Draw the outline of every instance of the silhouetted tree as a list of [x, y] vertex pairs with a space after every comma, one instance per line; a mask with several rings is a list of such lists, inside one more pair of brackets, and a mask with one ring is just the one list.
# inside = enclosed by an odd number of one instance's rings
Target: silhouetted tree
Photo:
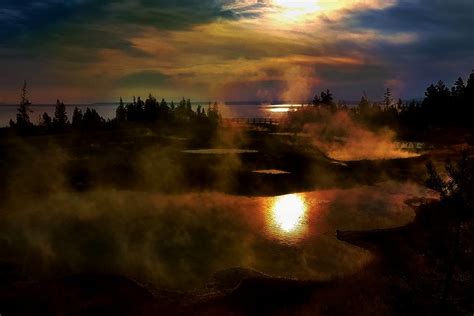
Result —
[[134, 101], [126, 106], [127, 116], [128, 121], [132, 122], [143, 121], [145, 116], [144, 105], [144, 103], [139, 96], [137, 99], [134, 95], [133, 100]]
[[472, 118], [474, 115], [474, 70], [470, 75], [467, 82], [465, 90], [465, 106], [464, 104], [465, 112], [464, 110], [465, 115], [464, 116], [466, 120], [467, 125], [472, 127], [473, 126], [472, 122]]
[[160, 121], [161, 120], [169, 120], [170, 118], [170, 109], [167, 102], [166, 103], [165, 99], [162, 99], [159, 105], [159, 110], [158, 112]]
[[16, 118], [16, 126], [23, 128], [28, 127], [32, 125], [30, 121], [29, 114], [31, 112], [29, 108], [31, 106], [31, 102], [29, 100], [27, 96], [27, 84], [25, 80], [22, 89], [20, 107], [19, 105], [18, 112]]
[[73, 112], [72, 121], [72, 126], [75, 128], [81, 127], [83, 119], [83, 115], [82, 110], [77, 107], [75, 107]]
[[126, 106], [127, 118], [128, 121], [133, 122], [131, 121], [136, 121], [136, 100], [134, 95], [132, 103], [128, 103]]
[[149, 94], [148, 98], [145, 100], [144, 107], [144, 119], [148, 121], [154, 121], [158, 119], [159, 114], [158, 103], [155, 97], [150, 94]]
[[219, 112], [218, 108], [218, 104], [216, 101], [211, 107], [210, 105], [207, 112], [207, 116], [211, 127], [217, 127], [219, 124], [221, 118]]
[[181, 100], [175, 110], [175, 114], [176, 118], [178, 121], [179, 122], [187, 121], [189, 119], [188, 114], [186, 107], [186, 101], [184, 97]]
[[464, 97], [466, 88], [465, 84], [462, 78], [460, 77], [459, 77], [452, 88], [451, 93], [451, 95], [457, 99], [457, 101], [462, 101], [461, 99]]
[[65, 128], [68, 123], [68, 121], [65, 104], [64, 103], [57, 100], [55, 110], [53, 122], [55, 126], [62, 129]]
[[188, 118], [192, 117], [194, 113], [192, 109], [191, 99], [187, 99], [186, 104], [186, 113], [188, 117]]
[[144, 120], [145, 117], [144, 112], [144, 108], [145, 104], [143, 100], [142, 101], [140, 96], [138, 96], [136, 102], [137, 119], [140, 120], [138, 121]]
[[466, 86], [466, 92], [467, 96], [471, 98], [470, 100], [472, 101], [474, 96], [474, 72], [473, 70], [469, 77]]
[[432, 162], [427, 163], [427, 168], [429, 176], [427, 182], [427, 186], [440, 193], [442, 203], [452, 211], [451, 216], [454, 222], [446, 221], [447, 225], [454, 225], [454, 230], [453, 245], [451, 254], [448, 258], [447, 272], [442, 297], [444, 304], [448, 299], [452, 284], [453, 274], [460, 248], [461, 226], [464, 219], [474, 216], [474, 160], [469, 155], [469, 151], [462, 151], [460, 160], [455, 164], [448, 160], [445, 165], [447, 177], [442, 177], [437, 171]]
[[39, 124], [45, 127], [47, 127], [51, 126], [52, 120], [50, 116], [49, 117], [48, 113], [44, 112], [41, 118], [41, 123]]
[[360, 114], [364, 115], [368, 114], [368, 113], [370, 109], [370, 103], [367, 96], [365, 92], [364, 93], [361, 98], [358, 105], [359, 110]]
[[445, 111], [451, 103], [451, 95], [450, 91], [442, 81], [438, 81], [437, 85], [430, 85], [425, 93], [425, 98], [422, 104], [424, 112], [426, 116], [427, 121], [432, 125], [437, 125], [446, 123], [448, 120], [448, 115], [453, 114], [448, 111]]
[[205, 112], [203, 108], [202, 109], [201, 105], [198, 105], [197, 108], [196, 113], [198, 118], [206, 117], [205, 116]]
[[319, 95], [316, 94], [313, 99], [312, 101], [312, 105], [314, 106], [318, 106], [321, 105], [321, 100], [319, 96]]
[[122, 99], [120, 96], [120, 100], [119, 105], [116, 110], [116, 120], [119, 122], [125, 122], [127, 119], [127, 112]]
[[452, 123], [461, 123], [462, 121], [466, 122], [466, 115], [469, 116], [466, 105], [466, 87], [463, 80], [460, 76], [456, 81], [454, 85], [451, 89], [451, 95], [453, 108], [451, 110], [451, 117]]
[[87, 108], [83, 116], [82, 125], [87, 128], [96, 128], [100, 126], [104, 123], [104, 119], [99, 115], [95, 109]]
[[457, 216], [463, 217], [467, 215], [465, 212], [471, 212], [470, 215], [474, 215], [472, 212], [474, 209], [474, 162], [473, 158], [470, 158], [468, 151], [463, 151], [461, 155], [461, 159], [455, 164], [448, 160], [445, 165], [447, 177], [441, 177], [431, 162], [428, 163], [427, 166], [429, 177], [427, 181], [427, 186], [436, 191], [439, 192], [443, 201], [453, 202], [460, 207], [453, 209], [458, 213]]
[[328, 88], [325, 92], [321, 92], [321, 103], [325, 105], [333, 105], [334, 101], [333, 96], [329, 89]]
[[390, 88], [386, 88], [386, 92], [385, 90], [384, 95], [383, 105], [387, 107], [388, 107], [392, 104], [393, 100], [391, 95], [391, 91]]
[[403, 105], [403, 102], [401, 98], [399, 98], [396, 105], [397, 110], [398, 110], [402, 109]]

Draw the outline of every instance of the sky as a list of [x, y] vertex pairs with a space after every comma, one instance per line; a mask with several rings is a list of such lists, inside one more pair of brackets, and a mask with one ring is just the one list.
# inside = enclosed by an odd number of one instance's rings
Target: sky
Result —
[[129, 101], [134, 95], [146, 96], [150, 93], [160, 98], [175, 99], [186, 97], [201, 101], [254, 101], [268, 102], [283, 100], [297, 102], [309, 100], [318, 91], [329, 88], [339, 100], [357, 100], [364, 92], [372, 99], [381, 99], [385, 88], [391, 88], [396, 98], [421, 98], [428, 84], [441, 80], [450, 85], [460, 76], [467, 77], [474, 68], [474, 1], [466, 0], [184, 0], [0, 0], [0, 103], [17, 103], [23, 81], [27, 81], [32, 103], [52, 103], [58, 98], [68, 103], [114, 101], [121, 97]]

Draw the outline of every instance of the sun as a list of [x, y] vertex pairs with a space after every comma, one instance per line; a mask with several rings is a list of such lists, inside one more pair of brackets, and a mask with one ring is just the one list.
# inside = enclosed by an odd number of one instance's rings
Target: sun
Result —
[[308, 12], [313, 12], [317, 10], [318, 8], [318, 2], [320, 1], [312, 0], [273, 0], [273, 4], [280, 7], [291, 10], [300, 10]]
[[318, 12], [321, 10], [318, 0], [273, 0], [273, 5], [278, 8], [279, 14], [284, 19], [292, 21], [299, 20]]

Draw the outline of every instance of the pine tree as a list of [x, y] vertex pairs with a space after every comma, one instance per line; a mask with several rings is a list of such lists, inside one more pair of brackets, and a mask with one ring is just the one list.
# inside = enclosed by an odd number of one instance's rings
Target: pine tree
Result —
[[96, 128], [100, 126], [104, 121], [104, 119], [99, 115], [95, 109], [87, 108], [83, 116], [83, 120], [82, 121], [84, 126], [88, 128]]
[[474, 72], [473, 70], [468, 79], [465, 90], [466, 96], [467, 106], [468, 104], [469, 108], [473, 108], [474, 106]]
[[321, 100], [317, 94], [316, 94], [313, 99], [312, 101], [312, 105], [315, 106], [317, 106], [321, 104]]
[[321, 92], [321, 103], [328, 106], [333, 105], [333, 96], [329, 89], [327, 89], [326, 92]]
[[399, 98], [397, 102], [397, 105], [396, 106], [398, 110], [401, 110], [403, 107], [403, 102], [401, 98]]
[[120, 101], [119, 105], [116, 110], [116, 120], [119, 122], [123, 122], [127, 120], [127, 112], [123, 102], [123, 100], [120, 96]]
[[452, 95], [457, 98], [463, 97], [465, 93], [466, 87], [464, 82], [462, 78], [460, 76], [455, 83], [453, 88], [452, 89]]
[[76, 128], [80, 127], [82, 123], [83, 119], [83, 114], [81, 110], [77, 107], [76, 106], [73, 113], [72, 122], [72, 126]]
[[388, 107], [392, 104], [393, 100], [391, 95], [391, 91], [390, 88], [387, 88], [384, 94], [384, 98], [383, 103], [384, 106]]
[[32, 125], [30, 121], [29, 114], [30, 110], [29, 107], [31, 104], [27, 96], [27, 84], [25, 80], [23, 86], [22, 90], [20, 106], [19, 105], [17, 116], [17, 126], [22, 127], [27, 127]]
[[53, 121], [56, 126], [60, 128], [64, 128], [68, 124], [68, 120], [66, 110], [65, 104], [64, 103], [57, 100], [55, 110], [54, 117]]
[[51, 117], [47, 114], [49, 113], [44, 112], [41, 118], [41, 125], [47, 127], [49, 127], [51, 125], [52, 121]]
[[142, 121], [145, 119], [145, 103], [141, 98], [139, 95], [136, 100], [136, 110], [137, 120]]
[[365, 92], [364, 93], [361, 98], [358, 105], [359, 111], [359, 113], [363, 115], [367, 113], [369, 113], [368, 112], [370, 108], [370, 103], [367, 96]]

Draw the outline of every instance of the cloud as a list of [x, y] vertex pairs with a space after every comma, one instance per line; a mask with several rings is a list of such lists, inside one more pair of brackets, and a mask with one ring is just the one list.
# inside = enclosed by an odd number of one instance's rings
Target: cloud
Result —
[[474, 2], [467, 0], [439, 1], [417, 0], [399, 0], [396, 5], [380, 10], [370, 10], [350, 13], [343, 28], [356, 30], [362, 32], [373, 31], [384, 36], [391, 36], [395, 34], [411, 34], [417, 40], [397, 43], [376, 41], [372, 49], [374, 54], [382, 57], [385, 65], [389, 68], [396, 70], [399, 81], [404, 81], [406, 86], [410, 86], [412, 91], [406, 93], [421, 95], [423, 90], [430, 82], [442, 79], [451, 84], [461, 74], [467, 75], [471, 69], [474, 61], [474, 18]]
[[[0, 66], [10, 69], [8, 79], [1, 79], [6, 86], [20, 85], [35, 64], [51, 71], [45, 77], [55, 76], [53, 82], [62, 82], [61, 89], [50, 87], [47, 91], [77, 90], [89, 93], [94, 90], [108, 91], [94, 97], [117, 99], [117, 94], [138, 93], [138, 86], [152, 82], [169, 97], [187, 95], [202, 99], [234, 99], [240, 94], [239, 99], [253, 98], [274, 99], [286, 95], [300, 96], [315, 90], [333, 88], [336, 98], [357, 100], [365, 90], [373, 100], [381, 97], [385, 86], [397, 82], [397, 97], [420, 97], [428, 84], [439, 79], [451, 82], [459, 75], [470, 71], [474, 62], [474, 18], [474, 2], [465, 0], [442, 1], [410, 0], [318, 1], [318, 5], [305, 12], [272, 0], [132, 0], [128, 1], [108, 0], [80, 0], [70, 1], [48, 0], [5, 0], [0, 11]], [[289, 83], [289, 77], [294, 77], [303, 72], [303, 77]], [[145, 81], [139, 80], [151, 76]]]
[[147, 88], [153, 87], [166, 86], [170, 84], [170, 78], [162, 73], [157, 71], [142, 71], [144, 72], [134, 73], [120, 78], [117, 82], [119, 86], [123, 86], [127, 87], [138, 88], [142, 87]]
[[216, 18], [229, 18], [233, 16], [231, 11], [226, 10], [216, 2], [209, 0], [205, 1], [185, 0], [178, 1], [164, 0], [159, 1], [139, 0], [124, 1], [104, 0], [71, 0], [67, 1], [49, 0], [22, 0], [18, 1], [6, 0], [0, 10], [0, 25], [4, 31], [13, 37], [21, 36], [26, 32], [37, 32], [52, 26], [61, 27], [61, 23], [72, 23], [105, 21], [105, 23], [114, 22], [124, 25], [144, 25], [172, 29], [189, 27], [193, 25], [204, 23]]

